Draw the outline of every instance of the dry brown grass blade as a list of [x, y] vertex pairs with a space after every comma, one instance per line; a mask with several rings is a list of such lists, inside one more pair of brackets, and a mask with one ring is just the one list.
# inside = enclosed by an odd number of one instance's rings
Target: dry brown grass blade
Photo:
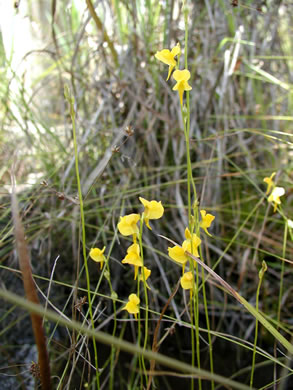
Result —
[[[20, 269], [22, 273], [24, 288], [27, 300], [34, 303], [40, 304], [32, 275], [29, 250], [26, 242], [24, 229], [19, 214], [17, 197], [15, 191], [15, 180], [13, 175], [12, 177], [12, 212], [14, 228], [14, 233], [15, 237]], [[51, 388], [50, 368], [45, 335], [42, 323], [42, 317], [35, 313], [31, 313], [31, 320], [35, 339], [38, 351], [38, 362], [40, 370], [40, 377], [43, 390], [50, 390]]]

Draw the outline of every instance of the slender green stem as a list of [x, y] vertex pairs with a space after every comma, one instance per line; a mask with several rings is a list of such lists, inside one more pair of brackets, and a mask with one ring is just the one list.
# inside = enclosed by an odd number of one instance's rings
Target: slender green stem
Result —
[[[193, 234], [195, 224], [196, 228], [198, 229], [197, 196], [196, 190], [193, 178], [190, 154], [190, 145], [189, 141], [190, 135], [190, 105], [189, 92], [186, 90], [186, 115], [181, 104], [181, 112], [184, 128], [184, 132], [186, 145], [187, 167], [187, 182], [188, 204], [188, 220], [190, 233]], [[199, 297], [198, 293], [199, 281], [198, 266], [196, 262], [195, 266], [196, 278], [195, 286], [193, 286], [194, 294], [192, 294], [192, 301], [190, 307], [191, 315], [191, 325], [193, 322], [193, 317], [194, 317], [195, 332], [196, 338], [196, 351], [198, 368], [200, 368], [200, 350], [199, 327]], [[184, 0], [183, 2], [183, 6], [185, 29], [185, 54], [184, 58], [185, 62], [185, 69], [188, 69], [188, 9]], [[194, 343], [193, 326], [191, 326], [192, 354], [192, 364], [194, 365], [195, 356]], [[194, 208], [196, 212], [193, 221], [192, 215], [191, 192], [191, 186], [192, 186], [194, 198]], [[194, 276], [194, 267], [193, 260], [190, 258], [190, 267]], [[202, 388], [201, 378], [198, 378], [198, 385], [199, 390]], [[194, 389], [194, 380], [192, 377], [191, 382], [191, 389]], [[191, 239], [191, 250], [193, 253], [192, 243]], [[192, 316], [193, 312], [194, 316]]]
[[[109, 257], [108, 257], [105, 264], [108, 273], [106, 278], [107, 278], [111, 293], [111, 297], [113, 297], [113, 303], [114, 319], [114, 323], [112, 335], [115, 336], [117, 327], [117, 317], [116, 300], [117, 296], [112, 287], [110, 272], [109, 261]], [[110, 368], [110, 378], [109, 389], [111, 390], [113, 389], [114, 381], [114, 364], [116, 349], [113, 345], [111, 345], [111, 349]]]
[[[143, 359], [144, 359], [142, 355], [139, 355], [139, 360], [138, 358], [139, 364], [140, 382], [140, 388], [143, 389], [143, 371], [145, 371], [145, 367]], [[137, 344], [140, 348], [141, 332], [141, 312], [139, 309], [138, 316], [138, 337]], [[140, 285], [139, 276], [141, 275], [138, 275], [137, 278], [137, 295], [139, 298], [140, 300]], [[143, 368], [144, 366], [144, 370]]]
[[[193, 324], [194, 318], [193, 320], [194, 314], [196, 312], [194, 309], [194, 288], [192, 289], [190, 289], [190, 321], [191, 325]], [[192, 325], [191, 328], [191, 338], [192, 352], [191, 365], [194, 366], [195, 366], [195, 358], [194, 343], [195, 343], [194, 336], [194, 332], [193, 327]], [[194, 388], [194, 378], [191, 378], [191, 390]], [[193, 284], [194, 286], [194, 283]]]
[[[74, 101], [74, 97], [72, 96], [68, 86], [65, 84], [64, 94], [70, 106], [70, 114], [72, 122], [73, 136], [74, 145], [75, 163], [76, 176], [77, 182], [78, 192], [80, 207], [80, 213], [82, 233], [82, 249], [84, 261], [86, 276], [88, 299], [90, 318], [93, 331], [95, 328], [92, 307], [90, 288], [90, 279], [87, 261], [86, 244], [85, 220], [84, 213], [83, 200], [80, 179], [79, 173], [78, 152], [76, 134], [75, 116]], [[95, 360], [96, 378], [97, 388], [100, 389], [99, 373], [97, 348], [95, 339], [93, 339], [93, 343]]]
[[144, 261], [143, 248], [142, 241], [143, 223], [144, 221], [142, 216], [140, 223], [139, 241], [140, 249], [140, 254], [142, 262], [142, 272], [141, 272], [144, 289], [145, 301], [146, 308], [145, 313], [145, 331], [144, 348], [148, 347], [147, 346], [148, 336], [148, 297], [146, 284], [144, 268]]
[[[197, 365], [199, 369], [201, 368], [200, 355], [200, 348], [199, 327], [199, 292], [198, 294], [199, 278], [198, 265], [197, 262], [195, 266], [196, 278], [196, 294], [194, 294], [194, 298], [193, 300], [194, 304], [195, 316], [195, 323], [196, 343]], [[199, 390], [201, 390], [202, 386], [201, 378], [198, 378], [198, 386]]]
[[[148, 306], [148, 296], [145, 277], [144, 266], [144, 257], [143, 253], [142, 236], [143, 231], [144, 215], [142, 214], [140, 221], [139, 241], [140, 251], [140, 255], [142, 262], [141, 273], [139, 277], [138, 275], [138, 286], [140, 281], [140, 277], [142, 277], [143, 284], [144, 288], [145, 304], [146, 309], [145, 310], [145, 328], [144, 343], [143, 348], [146, 349], [148, 340], [148, 313], [149, 315]], [[144, 359], [142, 356], [142, 361], [146, 382], [147, 384], [148, 379], [145, 364]]]
[[[209, 318], [207, 301], [206, 292], [206, 286], [204, 282], [205, 280], [205, 275], [203, 267], [202, 267], [201, 271], [201, 275], [203, 286], [203, 293], [204, 305], [206, 322], [208, 338], [209, 349], [210, 365], [210, 370], [212, 374], [214, 372], [213, 355], [213, 350], [212, 339], [210, 331], [210, 323]], [[199, 251], [201, 260], [203, 261], [202, 250], [200, 246]], [[213, 379], [211, 382], [211, 389], [214, 390], [215, 386]]]

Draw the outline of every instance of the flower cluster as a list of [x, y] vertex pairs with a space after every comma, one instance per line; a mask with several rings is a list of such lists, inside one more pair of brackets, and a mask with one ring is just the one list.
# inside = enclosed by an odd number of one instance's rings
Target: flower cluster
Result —
[[[151, 273], [151, 270], [144, 266], [142, 257], [140, 251], [140, 246], [137, 242], [137, 237], [139, 233], [139, 229], [137, 223], [140, 221], [144, 222], [149, 229], [152, 230], [149, 221], [161, 218], [164, 212], [164, 209], [161, 203], [155, 200], [149, 201], [139, 196], [139, 201], [143, 204], [144, 208], [142, 215], [138, 214], [131, 214], [119, 217], [121, 218], [117, 226], [120, 233], [124, 236], [132, 236], [133, 242], [127, 249], [127, 253], [122, 262], [124, 264], [128, 264], [134, 266], [134, 280], [136, 280], [138, 275], [139, 269], [141, 270], [140, 275], [138, 280], [144, 282], [147, 288], [150, 288], [146, 282]], [[131, 314], [137, 315], [138, 311], [139, 298], [134, 294], [129, 295], [129, 301], [123, 308]]]
[[[167, 80], [169, 79], [171, 74], [173, 70], [177, 65], [175, 58], [176, 56], [180, 56], [181, 52], [179, 42], [172, 50], [164, 49], [156, 53], [155, 56], [157, 59], [165, 64], [169, 65], [169, 68]], [[179, 94], [180, 101], [181, 107], [183, 104], [183, 95], [184, 91], [189, 91], [193, 88], [187, 83], [190, 78], [190, 72], [186, 69], [182, 70], [176, 69], [173, 74], [173, 77], [176, 82], [175, 87], [174, 85], [173, 90], [177, 90]]]
[[273, 204], [274, 206], [274, 213], [277, 209], [278, 205], [282, 204], [281, 203], [280, 197], [284, 195], [286, 190], [282, 187], [277, 187], [274, 182], [273, 179], [277, 172], [273, 172], [270, 177], [266, 177], [262, 180], [267, 184], [267, 188], [266, 195], [270, 194], [268, 198], [268, 202]]

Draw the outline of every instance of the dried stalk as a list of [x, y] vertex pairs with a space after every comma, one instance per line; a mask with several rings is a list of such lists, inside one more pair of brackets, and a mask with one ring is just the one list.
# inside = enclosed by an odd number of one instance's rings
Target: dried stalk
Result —
[[[38, 297], [34, 281], [32, 275], [29, 250], [26, 242], [24, 230], [19, 214], [17, 197], [15, 191], [15, 181], [13, 176], [12, 179], [12, 212], [16, 245], [19, 260], [19, 264], [23, 279], [25, 293], [27, 300], [36, 304], [40, 304]], [[31, 319], [34, 336], [38, 351], [38, 361], [40, 372], [40, 377], [42, 388], [44, 390], [50, 390], [51, 388], [50, 368], [45, 335], [42, 322], [42, 317], [35, 313], [31, 312]]]

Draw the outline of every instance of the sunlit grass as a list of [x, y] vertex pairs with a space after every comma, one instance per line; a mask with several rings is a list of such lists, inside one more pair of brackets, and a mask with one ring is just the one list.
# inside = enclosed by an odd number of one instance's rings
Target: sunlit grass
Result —
[[[20, 354], [20, 344], [33, 345], [27, 311], [33, 306], [20, 299], [24, 292], [16, 254], [10, 206], [10, 173], [14, 170], [20, 213], [30, 251], [33, 274], [43, 306], [33, 309], [46, 316], [45, 325], [54, 388], [141, 388], [149, 386], [171, 389], [177, 386], [204, 389], [220, 388], [233, 379], [232, 388], [262, 388], [275, 384], [290, 384], [293, 328], [291, 321], [292, 306], [290, 273], [293, 252], [292, 203], [292, 86], [289, 74], [292, 69], [292, 47], [287, 3], [280, 6], [269, 0], [260, 13], [251, 1], [234, 7], [229, 2], [208, 0], [195, 6], [188, 0], [188, 66], [191, 76], [188, 82], [192, 87], [188, 99], [190, 122], [183, 133], [186, 110], [181, 111], [178, 91], [171, 91], [176, 83], [172, 77], [166, 82], [169, 67], [156, 60], [155, 52], [172, 48], [179, 42], [184, 51], [185, 36], [182, 3], [169, 1], [105, 2], [91, 8], [92, 0], [81, 6], [75, 1], [57, 9], [53, 18], [49, 9], [52, 37], [50, 46], [36, 54], [29, 54], [16, 71], [12, 56], [1, 54], [0, 162], [1, 198], [0, 213], [1, 323], [1, 362], [0, 383], [8, 379], [2, 374], [17, 375], [11, 379], [25, 387], [32, 378], [29, 372], [32, 358]], [[186, 227], [190, 226], [193, 203], [197, 198], [199, 209], [216, 216], [208, 230], [212, 237], [201, 232], [201, 257], [207, 267], [204, 271], [195, 262], [197, 291], [192, 296], [178, 285], [183, 269], [167, 255], [169, 243], [161, 235], [181, 245]], [[144, 211], [138, 197], [162, 202], [165, 214], [159, 219], [150, 221], [152, 232], [144, 225], [138, 240], [144, 263], [152, 272], [146, 284], [133, 279], [133, 267], [121, 263], [133, 238], [121, 236], [117, 228], [120, 216]], [[269, 203], [264, 179], [274, 173], [275, 185], [286, 190], [274, 214], [274, 202]], [[64, 84], [68, 85], [74, 99], [76, 138], [72, 136], [72, 124], [67, 103], [63, 96]], [[138, 320], [124, 309], [132, 292], [140, 295]], [[91, 248], [105, 248], [105, 262], [102, 267], [88, 258]], [[268, 267], [260, 285], [258, 276], [264, 260]], [[32, 67], [32, 56], [45, 63], [38, 68]], [[80, 221], [80, 198], [83, 202], [84, 219]], [[186, 64], [183, 51], [180, 69]], [[79, 182], [75, 168], [78, 157]], [[185, 89], [182, 102], [188, 102]], [[96, 337], [96, 355], [92, 337]], [[19, 363], [24, 369], [14, 370]]]

